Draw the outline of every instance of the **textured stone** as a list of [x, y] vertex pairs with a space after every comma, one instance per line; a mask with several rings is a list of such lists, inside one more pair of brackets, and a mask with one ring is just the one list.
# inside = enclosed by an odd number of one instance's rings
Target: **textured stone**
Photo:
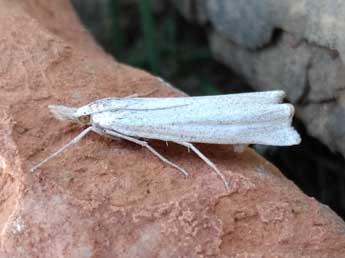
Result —
[[80, 131], [81, 127], [55, 120], [46, 108], [48, 104], [61, 103], [77, 106], [105, 96], [125, 96], [134, 93], [146, 93], [156, 89], [155, 96], [169, 96], [181, 94], [158, 79], [142, 71], [117, 63], [100, 49], [80, 25], [68, 1], [10, 1], [0, 0], [0, 41], [3, 54], [0, 60], [0, 93], [2, 97], [0, 108], [0, 257], [43, 257], [48, 258], [93, 257], [341, 257], [345, 251], [345, 223], [327, 207], [304, 195], [272, 165], [247, 148], [241, 153], [234, 152], [227, 146], [199, 146], [205, 153], [219, 165], [231, 182], [231, 190], [227, 194], [222, 183], [203, 162], [179, 145], [151, 142], [162, 153], [191, 172], [191, 176], [185, 179], [171, 167], [166, 166], [145, 150], [128, 142], [112, 140], [93, 134], [89, 135], [75, 146], [45, 165], [35, 174], [28, 172], [31, 167], [68, 141]]
[[[187, 1], [180, 9], [187, 5], [196, 7], [188, 9], [195, 11], [183, 12], [184, 16], [193, 17], [203, 23], [208, 19], [215, 29], [209, 33], [211, 47], [217, 59], [226, 64], [247, 80], [255, 89], [284, 89], [287, 93], [288, 99], [297, 105], [297, 116], [302, 119], [310, 135], [316, 137], [332, 150], [345, 156], [345, 132], [344, 107], [345, 69], [344, 65], [345, 55], [344, 19], [345, 5], [344, 1], [317, 1], [309, 0], [301, 1], [291, 0], [287, 1], [283, 0], [275, 1], [270, 0], [258, 1], [253, 0], [237, 1], [232, 0], [208, 1], [192, 1]], [[276, 29], [282, 30], [274, 35]], [[202, 20], [197, 18], [203, 16]]]
[[345, 156], [345, 120], [342, 118], [345, 117], [344, 87], [345, 83], [344, 76], [345, 68], [340, 58], [331, 51], [324, 48], [309, 45], [303, 41], [298, 42], [295, 37], [287, 33], [283, 33], [281, 37], [274, 46], [268, 47], [258, 51], [249, 51], [227, 40], [221, 35], [217, 33], [213, 33], [210, 37], [210, 44], [216, 58], [226, 64], [230, 66], [238, 73], [243, 75], [247, 79], [249, 83], [258, 89], [266, 90], [271, 89], [282, 89], [286, 91], [289, 100], [296, 104], [297, 116], [302, 119], [308, 130], [309, 134], [319, 139], [328, 146], [331, 150], [339, 152]]
[[[251, 48], [259, 48], [270, 42], [273, 31], [277, 28], [281, 28], [286, 31], [293, 33], [297, 38], [304, 39], [317, 44], [317, 45], [333, 49], [337, 49], [344, 60], [345, 56], [345, 38], [343, 32], [344, 31], [345, 3], [340, 0], [330, 0], [322, 1], [306, 0], [302, 1], [296, 0], [265, 0], [261, 1], [251, 0], [235, 1], [237, 0], [213, 0], [209, 1], [187, 0], [184, 6], [195, 6], [195, 12], [182, 12], [187, 16], [191, 16], [198, 17], [197, 11], [201, 10], [217, 30], [228, 39], [240, 45]], [[201, 19], [204, 23], [205, 18]]]
[[291, 37], [286, 33], [276, 47], [264, 49], [261, 51], [248, 51], [229, 41], [218, 33], [213, 33], [210, 37], [210, 44], [216, 58], [226, 64], [232, 67], [238, 73], [243, 75], [248, 81], [253, 86], [263, 90], [270, 90], [278, 88], [283, 89], [287, 94], [289, 99], [295, 104], [304, 94], [306, 86], [307, 70], [311, 57], [310, 51], [304, 43], [291, 47]]

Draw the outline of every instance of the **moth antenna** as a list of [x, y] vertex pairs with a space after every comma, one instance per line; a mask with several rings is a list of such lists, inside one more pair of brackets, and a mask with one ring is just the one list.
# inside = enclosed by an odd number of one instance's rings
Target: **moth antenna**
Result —
[[62, 120], [71, 120], [75, 121], [77, 118], [75, 114], [77, 110], [77, 108], [69, 107], [61, 105], [49, 105], [48, 107], [50, 111], [57, 119]]

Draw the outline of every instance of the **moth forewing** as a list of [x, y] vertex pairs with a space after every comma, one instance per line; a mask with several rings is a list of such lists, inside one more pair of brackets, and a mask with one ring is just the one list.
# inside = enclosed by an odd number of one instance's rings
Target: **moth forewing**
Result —
[[195, 104], [199, 106], [222, 103], [222, 105], [245, 104], [251, 105], [255, 104], [260, 105], [273, 104], [280, 103], [285, 96], [284, 91], [268, 91], [266, 92], [243, 93], [237, 94], [230, 94], [209, 96], [191, 97], [176, 97], [154, 98], [105, 98], [97, 100], [79, 108], [77, 110], [75, 114], [78, 116], [102, 112], [129, 109], [138, 109], [151, 110], [172, 108], [178, 106], [193, 105]]
[[76, 143], [90, 131], [103, 135], [122, 138], [145, 147], [165, 163], [177, 169], [186, 176], [188, 174], [185, 170], [162, 156], [146, 142], [137, 138], [144, 138], [175, 142], [189, 148], [212, 168], [222, 180], [226, 188], [229, 189], [229, 182], [223, 173], [218, 169], [216, 165], [197, 149], [192, 143], [237, 144], [248, 144], [252, 143], [281, 146], [299, 144], [300, 136], [291, 126], [291, 122], [294, 111], [293, 106], [289, 104], [280, 104], [285, 95], [284, 91], [270, 91], [264, 92], [195, 97], [159, 98], [106, 98], [95, 101], [79, 108], [60, 106], [49, 106], [52, 113], [59, 119], [64, 119], [90, 126], [71, 141], [34, 167], [33, 171], [68, 147]]
[[[291, 126], [291, 120], [294, 112], [293, 107], [289, 104], [246, 105], [222, 103], [210, 103], [206, 106], [195, 103], [168, 109], [143, 110], [123, 109], [116, 112], [107, 111], [93, 114], [92, 119], [95, 125], [99, 127], [117, 131], [122, 134], [137, 137], [162, 140], [167, 141], [179, 141], [199, 143], [230, 144], [255, 144], [278, 145], [280, 146], [297, 144], [301, 140], [298, 134]], [[157, 99], [158, 104], [161, 100]]]

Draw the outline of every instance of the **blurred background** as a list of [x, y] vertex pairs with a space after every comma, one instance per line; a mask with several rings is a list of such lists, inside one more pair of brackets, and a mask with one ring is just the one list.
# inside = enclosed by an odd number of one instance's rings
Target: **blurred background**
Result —
[[194, 0], [73, 0], [72, 2], [83, 23], [103, 48], [119, 61], [151, 72], [192, 96], [281, 89], [287, 92], [287, 100], [296, 106], [296, 117], [294, 125], [302, 136], [302, 144], [290, 147], [281, 147], [253, 146], [256, 150], [273, 163], [290, 179], [294, 181], [305, 193], [328, 205], [345, 219], [345, 94], [345, 79], [342, 44], [341, 30], [337, 31], [335, 25], [342, 22], [345, 16], [339, 17], [345, 7], [329, 4], [324, 10], [333, 23], [326, 23], [319, 11], [318, 1], [306, 0], [303, 5], [293, 1], [278, 0], [273, 3], [267, 0], [262, 1], [246, 0], [242, 1], [230, 0], [209, 1]]

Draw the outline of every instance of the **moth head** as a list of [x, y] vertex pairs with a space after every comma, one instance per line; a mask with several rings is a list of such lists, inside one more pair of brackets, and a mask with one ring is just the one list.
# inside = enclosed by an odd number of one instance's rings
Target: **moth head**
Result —
[[90, 115], [81, 115], [83, 116], [79, 116], [78, 119], [79, 122], [84, 125], [89, 125], [90, 123], [90, 119], [91, 119]]

